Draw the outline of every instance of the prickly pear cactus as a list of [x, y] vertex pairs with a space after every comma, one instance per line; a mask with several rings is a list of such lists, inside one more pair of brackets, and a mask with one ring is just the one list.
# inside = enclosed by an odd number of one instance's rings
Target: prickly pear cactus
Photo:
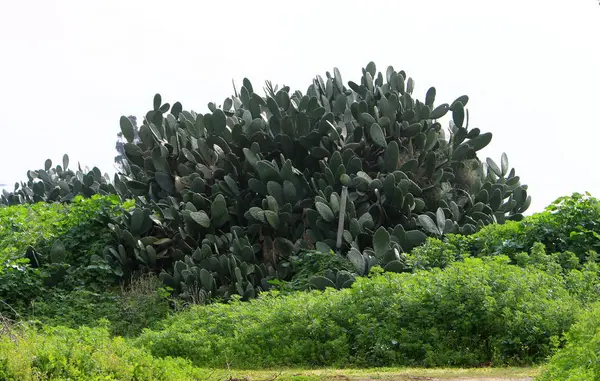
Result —
[[43, 169], [27, 171], [28, 182], [15, 183], [13, 192], [4, 191], [0, 198], [0, 205], [15, 205], [27, 203], [46, 202], [71, 202], [75, 196], [81, 195], [85, 197], [90, 197], [96, 194], [104, 195], [117, 193], [108, 175], [104, 174], [95, 166], [91, 171], [87, 168], [82, 169], [80, 165], [76, 171], [69, 169], [69, 156], [64, 154], [61, 165], [53, 167], [50, 159], [46, 160]]
[[[261, 96], [247, 78], [220, 106], [210, 103], [206, 114], [183, 110], [181, 103], [165, 104], [157, 93], [152, 109], [146, 115], [139, 131], [140, 142], [134, 143], [131, 125], [121, 118], [127, 171], [116, 178], [115, 186], [122, 194], [135, 196], [146, 209], [157, 240], [171, 239], [169, 244], [154, 252], [146, 231], [137, 229], [124, 239], [123, 250], [110, 249], [108, 254], [123, 266], [129, 261], [145, 267], [162, 268], [161, 277], [175, 288], [193, 281], [209, 295], [228, 295], [235, 293], [248, 297], [269, 286], [268, 279], [289, 277], [288, 257], [300, 249], [337, 250], [355, 264], [357, 274], [364, 275], [376, 264], [390, 271], [405, 271], [404, 253], [425, 241], [427, 235], [440, 236], [449, 233], [473, 233], [486, 224], [521, 218], [531, 199], [503, 154], [500, 167], [490, 158], [484, 164], [476, 154], [490, 143], [492, 135], [468, 126], [467, 95], [448, 103], [436, 103], [436, 88], [428, 88], [423, 101], [414, 96], [415, 81], [404, 72], [389, 67], [381, 74], [372, 61], [362, 71], [361, 81], [344, 83], [339, 70], [316, 77], [305, 94], [268, 83]], [[329, 285], [342, 287], [347, 278], [318, 277], [312, 281], [317, 289]], [[447, 115], [451, 120], [447, 132], [438, 121]]]

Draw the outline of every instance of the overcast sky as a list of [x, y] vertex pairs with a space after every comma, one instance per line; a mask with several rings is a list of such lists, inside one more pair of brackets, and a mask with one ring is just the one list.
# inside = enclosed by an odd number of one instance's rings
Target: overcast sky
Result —
[[41, 168], [48, 157], [58, 164], [64, 152], [70, 155], [72, 163], [98, 167], [104, 172], [113, 173], [114, 145], [121, 115], [143, 116], [151, 107], [154, 94], [160, 92], [166, 102], [181, 101], [185, 109], [205, 112], [209, 101], [220, 103], [232, 93], [232, 78], [238, 83], [246, 76], [260, 89], [266, 79], [305, 92], [313, 77], [339, 67], [345, 82], [360, 80], [361, 68], [373, 60], [382, 73], [389, 64], [414, 78], [416, 97], [423, 100], [430, 85], [437, 88], [436, 103], [451, 102], [463, 93], [469, 95], [470, 126], [495, 135], [490, 145], [480, 153], [482, 159], [489, 156], [498, 161], [504, 151], [524, 183], [528, 184], [533, 200], [530, 212], [539, 211], [560, 195], [588, 191], [600, 198], [600, 121], [600, 6], [597, 0], [514, 0], [495, 1], [473, 0], [266, 1], [157, 1], [143, 0], [63, 1], [3, 1], [0, 13], [0, 104], [5, 112], [0, 122], [0, 184], [26, 180], [26, 170]]

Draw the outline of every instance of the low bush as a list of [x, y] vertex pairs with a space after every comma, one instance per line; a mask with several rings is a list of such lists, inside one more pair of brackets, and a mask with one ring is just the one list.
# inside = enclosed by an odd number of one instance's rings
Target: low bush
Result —
[[158, 322], [167, 317], [171, 311], [169, 293], [163, 286], [161, 282], [156, 276], [145, 275], [134, 278], [128, 285], [110, 292], [97, 293], [87, 290], [75, 290], [71, 291], [57, 290], [38, 298], [30, 305], [19, 309], [22, 320], [34, 320], [50, 326], [63, 326], [71, 328], [77, 328], [82, 326], [97, 327], [100, 321], [105, 320], [110, 323], [110, 332], [114, 335], [129, 337], [137, 336], [143, 328], [152, 327]]
[[31, 301], [46, 295], [46, 289], [44, 286], [44, 273], [39, 269], [28, 266], [28, 260], [24, 259], [18, 260], [8, 260], [0, 263], [0, 314], [7, 314], [14, 318], [16, 311], [22, 311], [29, 307]]
[[[422, 245], [413, 249], [407, 256], [407, 263], [413, 270], [443, 268], [456, 261], [461, 261], [468, 257], [508, 256], [513, 264], [524, 266], [530, 264], [546, 271], [562, 273], [563, 276], [578, 277], [577, 272], [571, 274], [571, 270], [580, 270], [588, 274], [587, 277], [598, 275], [597, 263], [599, 258], [596, 253], [600, 246], [600, 201], [586, 194], [574, 193], [571, 197], [560, 197], [543, 212], [532, 215], [519, 222], [509, 221], [504, 224], [488, 225], [472, 235], [449, 234], [440, 239], [430, 238]], [[590, 279], [586, 279], [585, 284], [589, 286], [595, 283]], [[582, 290], [577, 292], [580, 297], [585, 298], [586, 294]], [[594, 291], [588, 296], [595, 297], [599, 294]]]
[[444, 268], [456, 261], [460, 261], [469, 256], [468, 252], [459, 248], [454, 245], [436, 238], [428, 238], [424, 244], [413, 249], [408, 255], [408, 265], [416, 270], [420, 270], [424, 269], [428, 270], [434, 268]]
[[588, 194], [574, 193], [570, 196], [560, 197], [550, 205], [543, 212], [532, 215], [519, 222], [510, 221], [504, 224], [494, 224], [486, 226], [471, 236], [455, 235], [446, 236], [446, 242], [473, 256], [507, 255], [514, 260], [516, 255], [523, 252], [529, 252], [536, 242], [541, 242], [549, 253], [572, 253], [579, 259], [580, 265], [584, 264], [590, 250], [600, 251], [600, 201]]
[[164, 321], [159, 330], [147, 330], [137, 339], [137, 343], [148, 347], [155, 356], [177, 356], [191, 359], [196, 365], [222, 367], [229, 365], [240, 368], [256, 368], [286, 366], [339, 365], [346, 363], [349, 350], [347, 336], [341, 320], [336, 320], [343, 294], [329, 289], [323, 294], [312, 292], [298, 292], [279, 297], [278, 292], [263, 293], [260, 298], [247, 302], [236, 299], [227, 304], [215, 304], [204, 306], [195, 306]]
[[138, 344], [147, 346], [154, 356], [179, 356], [189, 359], [199, 366], [258, 368], [276, 366], [380, 366], [405, 365], [436, 366], [475, 365], [491, 361], [497, 364], [527, 364], [542, 361], [559, 345], [562, 333], [569, 328], [581, 303], [564, 288], [564, 278], [533, 267], [524, 268], [508, 265], [508, 257], [499, 257], [485, 260], [471, 258], [452, 264], [445, 269], [399, 274], [390, 273], [374, 274], [371, 279], [361, 277], [349, 290], [299, 293], [282, 296], [275, 292], [263, 294], [258, 300], [196, 307], [166, 319], [157, 330], [146, 330], [137, 340]]
[[182, 359], [164, 358], [154, 358], [144, 350], [131, 345], [124, 338], [111, 338], [107, 327], [91, 328], [84, 327], [76, 330], [63, 327], [51, 328], [45, 327], [42, 333], [30, 328], [19, 329], [13, 337], [0, 336], [0, 380], [12, 381], [55, 380], [89, 381], [112, 380], [127, 381], [162, 380], [166, 381], [205, 380], [210, 376], [207, 372], [192, 367], [190, 363]]
[[[113, 216], [120, 212], [121, 203], [119, 197], [115, 195], [107, 196], [96, 195], [91, 198], [76, 197], [71, 204], [51, 203], [42, 203], [17, 205], [0, 208], [0, 261], [22, 257], [29, 245], [42, 255], [48, 254], [51, 247], [55, 240], [60, 238], [71, 253], [75, 255], [74, 260], [90, 252], [99, 248], [101, 252], [104, 248], [103, 240], [108, 232], [107, 224]], [[125, 209], [131, 206], [129, 202], [124, 205]]]
[[563, 278], [532, 267], [524, 268], [508, 265], [508, 258], [501, 256], [485, 260], [468, 258], [463, 262], [455, 263], [444, 270], [434, 269], [429, 272], [421, 271], [411, 275], [396, 276], [387, 274], [369, 281], [360, 281], [351, 294], [352, 298], [347, 303], [356, 307], [353, 318], [357, 320], [354, 340], [356, 353], [361, 353], [361, 365], [396, 363], [406, 365], [444, 366], [463, 365], [471, 366], [485, 363], [521, 365], [540, 362], [554, 350], [562, 333], [569, 328], [579, 303], [563, 286]]
[[[314, 250], [315, 251], [302, 251], [296, 256], [289, 258], [292, 265], [294, 275], [289, 282], [279, 282], [285, 286], [280, 288], [281, 291], [292, 290], [307, 290], [309, 287], [309, 281], [314, 276], [324, 276], [329, 271], [338, 271], [343, 270], [351, 272], [355, 271], [354, 265], [344, 256], [331, 252], [322, 252]], [[275, 280], [273, 283], [278, 284]]]
[[170, 293], [156, 276], [151, 274], [145, 274], [135, 278], [125, 287], [124, 286], [119, 294], [118, 306], [119, 310], [116, 320], [112, 320], [113, 333], [118, 335], [129, 336], [136, 336], [140, 334], [144, 328], [152, 328], [162, 320], [168, 316], [171, 311], [169, 297]]
[[600, 380], [600, 303], [596, 303], [584, 311], [576, 323], [566, 335], [567, 343], [565, 347], [557, 352], [551, 359], [540, 376], [535, 380], [540, 381], [552, 381], [556, 380], [569, 381], [596, 381]]
[[[87, 199], [76, 197], [71, 204], [46, 203], [26, 204], [0, 208], [0, 299], [5, 303], [0, 303], [0, 313], [11, 314], [14, 310], [24, 313], [34, 301], [41, 301], [63, 296], [65, 292], [76, 290], [88, 290], [97, 294], [115, 286], [117, 279], [113, 276], [111, 268], [105, 263], [94, 263], [91, 258], [95, 255], [100, 256], [104, 248], [112, 239], [108, 225], [112, 218], [131, 206], [131, 202], [121, 203], [118, 196], [97, 196]], [[64, 248], [64, 256], [57, 258], [51, 256], [52, 247], [58, 240]]]

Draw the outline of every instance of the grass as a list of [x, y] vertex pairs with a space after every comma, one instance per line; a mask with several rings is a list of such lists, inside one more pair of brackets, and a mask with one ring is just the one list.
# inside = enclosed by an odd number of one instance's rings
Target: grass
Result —
[[533, 377], [539, 374], [541, 367], [507, 367], [505, 368], [388, 368], [344, 369], [285, 369], [279, 370], [275, 369], [255, 371], [233, 370], [225, 370], [221, 369], [206, 371], [212, 376], [206, 381], [215, 380], [281, 381], [352, 381], [385, 380], [404, 381], [425, 380], [433, 378], [443, 380], [454, 380], [460, 378], [476, 378], [484, 380], [494, 378], [518, 378]]

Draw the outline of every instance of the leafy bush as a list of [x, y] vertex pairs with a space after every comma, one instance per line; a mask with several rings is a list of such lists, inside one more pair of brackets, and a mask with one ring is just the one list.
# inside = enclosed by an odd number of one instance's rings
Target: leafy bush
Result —
[[158, 322], [168, 316], [171, 311], [168, 297], [169, 293], [157, 277], [147, 275], [134, 279], [128, 286], [123, 286], [121, 290], [113, 290], [109, 292], [97, 293], [86, 290], [76, 290], [67, 292], [59, 290], [54, 290], [45, 297], [39, 298], [28, 308], [21, 310], [22, 319], [34, 319], [44, 324], [54, 326], [64, 326], [72, 328], [77, 328], [81, 326], [98, 326], [100, 320], [109, 320], [111, 334], [128, 337], [136, 336], [145, 328], [152, 327]]
[[529, 216], [520, 221], [509, 221], [504, 224], [492, 224], [471, 235], [448, 234], [439, 239], [430, 238], [421, 246], [414, 248], [408, 255], [408, 265], [415, 269], [427, 269], [446, 266], [450, 263], [470, 256], [477, 257], [504, 255], [508, 256], [514, 264], [524, 265], [529, 263], [541, 265], [541, 261], [557, 263], [563, 270], [582, 269], [591, 261], [597, 262], [596, 252], [600, 244], [600, 201], [589, 196], [575, 193], [568, 197], [562, 197], [546, 208], [546, 211]]
[[277, 291], [266, 293], [258, 299], [243, 303], [237, 297], [227, 304], [213, 304], [205, 306], [197, 306], [169, 318], [160, 325], [160, 329], [153, 331], [146, 330], [137, 340], [138, 344], [146, 345], [155, 356], [178, 356], [191, 359], [196, 365], [222, 367], [228, 364], [235, 367], [261, 368], [266, 367], [339, 364], [346, 362], [349, 349], [345, 330], [335, 319], [342, 294], [330, 290], [321, 295], [311, 292], [299, 292], [280, 297]]
[[118, 306], [119, 308], [118, 319], [112, 320], [113, 332], [116, 334], [126, 336], [137, 336], [145, 328], [152, 328], [160, 321], [168, 316], [171, 311], [169, 298], [170, 292], [156, 276], [151, 274], [145, 274], [135, 278], [126, 287], [125, 285], [119, 294]]
[[[118, 278], [114, 277], [111, 267], [100, 257], [104, 248], [112, 239], [108, 225], [112, 219], [124, 210], [131, 207], [131, 202], [121, 203], [118, 197], [114, 196], [97, 196], [87, 199], [78, 196], [69, 204], [48, 203], [26, 204], [0, 208], [0, 298], [5, 302], [0, 305], [0, 312], [9, 313], [14, 309], [18, 311], [28, 308], [32, 300], [42, 300], [52, 297], [50, 290], [58, 286], [60, 295], [64, 291], [83, 289], [99, 292], [114, 286]], [[12, 308], [6, 308], [8, 303]]]
[[[120, 198], [114, 196], [95, 196], [89, 199], [76, 197], [71, 204], [47, 203], [26, 204], [0, 208], [0, 261], [22, 257], [30, 245], [42, 256], [48, 255], [55, 240], [60, 238], [72, 254], [83, 255], [92, 252], [101, 254], [103, 249], [107, 242], [100, 239], [108, 233], [107, 224], [111, 218], [118, 214], [121, 203]], [[127, 209], [132, 204], [128, 203], [123, 206]], [[73, 257], [73, 262], [81, 258]]]
[[118, 196], [96, 196], [88, 199], [77, 196], [70, 204], [45, 203], [29, 204], [0, 208], [0, 262], [10, 261], [11, 266], [19, 257], [29, 259], [29, 265], [19, 262], [21, 269], [38, 268], [46, 286], [55, 286], [59, 284], [63, 288], [70, 289], [85, 287], [99, 290], [114, 283], [116, 279], [112, 274], [111, 269], [101, 257], [104, 247], [113, 240], [108, 226], [112, 219], [121, 214], [123, 210], [131, 207], [131, 201], [122, 204]]
[[46, 293], [46, 288], [43, 282], [45, 274], [39, 269], [28, 267], [28, 260], [24, 259], [19, 260], [9, 260], [0, 262], [0, 314], [4, 313], [14, 317], [14, 311], [21, 311], [29, 307], [29, 303], [36, 298], [43, 297]]
[[532, 267], [524, 268], [508, 265], [508, 257], [500, 257], [490, 260], [468, 258], [463, 262], [453, 263], [443, 270], [421, 271], [414, 273], [374, 275], [372, 279], [359, 278], [351, 288], [340, 291], [310, 292], [279, 296], [275, 293], [268, 293], [254, 301], [196, 307], [165, 320], [157, 330], [147, 330], [137, 339], [139, 344], [147, 346], [155, 356], [175, 355], [190, 359], [197, 365], [221, 367], [228, 363], [236, 367], [343, 365], [387, 366], [392, 365], [472, 365], [492, 361], [497, 364], [522, 364], [538, 362], [550, 354], [558, 343], [561, 335], [571, 324], [580, 303], [564, 289], [562, 278]]
[[208, 379], [209, 373], [193, 368], [186, 360], [169, 358], [154, 358], [142, 349], [130, 345], [122, 338], [110, 338], [107, 328], [82, 328], [75, 330], [62, 327], [54, 328], [45, 328], [41, 334], [30, 328], [18, 332], [16, 342], [7, 337], [0, 337], [0, 379], [10, 381], [59, 380], [86, 381], [117, 380], [123, 381], [166, 380], [178, 381]]
[[407, 261], [409, 266], [414, 269], [421, 269], [444, 268], [456, 261], [460, 261], [469, 256], [469, 253], [460, 249], [453, 245], [436, 238], [428, 238], [426, 242], [422, 245], [413, 249], [408, 256]]
[[92, 327], [97, 326], [102, 319], [105, 319], [112, 322], [118, 320], [119, 314], [119, 296], [115, 293], [107, 292], [101, 293], [97, 293], [87, 290], [78, 290], [66, 291], [58, 289], [54, 289], [50, 292], [46, 292], [46, 294], [35, 299], [29, 306], [20, 310], [21, 320], [37, 321], [43, 324], [54, 326], [63, 326], [71, 328], [77, 328], [81, 326], [88, 326]]
[[349, 260], [342, 256], [333, 252], [308, 251], [304, 251], [295, 256], [291, 257], [290, 260], [293, 270], [294, 275], [291, 280], [284, 289], [299, 290], [304, 290], [316, 287], [310, 283], [316, 277], [326, 276], [331, 274], [335, 277], [340, 271], [349, 273], [355, 271], [353, 264]]
[[[508, 256], [512, 258], [511, 263], [524, 268], [532, 267], [562, 278], [569, 293], [586, 303], [596, 300], [600, 295], [600, 266], [598, 262], [598, 254], [592, 250], [588, 251], [581, 264], [578, 256], [571, 251], [548, 253], [544, 244], [534, 241], [529, 250], [514, 253], [513, 248], [502, 247], [499, 251], [495, 251], [493, 256]], [[461, 261], [472, 255], [469, 244], [482, 238], [487, 239], [491, 230], [487, 228], [469, 237], [460, 237], [456, 236], [446, 237], [443, 241], [431, 238], [423, 245], [414, 249], [408, 256], [407, 261], [412, 270], [443, 268], [456, 261]], [[500, 231], [505, 232], [511, 223], [497, 227], [494, 232]], [[524, 240], [529, 238], [516, 235], [513, 240]]]
[[600, 347], [600, 303], [595, 303], [583, 312], [570, 330], [566, 334], [567, 342], [566, 346], [557, 352], [551, 359], [540, 376], [536, 378], [536, 381], [552, 381], [556, 380], [567, 381], [596, 381], [600, 380], [600, 363], [599, 359]]
[[586, 262], [589, 250], [600, 251], [600, 201], [589, 194], [574, 193], [570, 196], [560, 197], [546, 208], [544, 212], [534, 214], [518, 222], [511, 221], [501, 225], [488, 225], [475, 234], [470, 236], [450, 235], [446, 238], [448, 242], [467, 251], [474, 256], [482, 256], [502, 254], [507, 255], [512, 259], [521, 252], [529, 252], [536, 242], [541, 242], [549, 253], [574, 253], [579, 260], [581, 266]]
[[[565, 282], [567, 290], [587, 305], [588, 304], [600, 299], [600, 267], [596, 260], [588, 260], [580, 271], [575, 269], [569, 271], [565, 277]], [[598, 255], [594, 252], [592, 252], [592, 259]]]
[[508, 259], [504, 256], [486, 260], [468, 258], [463, 262], [455, 263], [444, 270], [440, 269], [397, 277], [386, 274], [371, 282], [363, 281], [357, 282], [355, 296], [349, 303], [357, 307], [358, 332], [356, 336], [357, 350], [364, 353], [363, 364], [383, 364], [391, 362], [419, 365], [473, 365], [489, 361], [499, 364], [522, 364], [540, 361], [553, 350], [554, 343], [572, 322], [572, 315], [580, 305], [563, 287], [561, 278], [531, 267], [525, 269], [508, 265]]

